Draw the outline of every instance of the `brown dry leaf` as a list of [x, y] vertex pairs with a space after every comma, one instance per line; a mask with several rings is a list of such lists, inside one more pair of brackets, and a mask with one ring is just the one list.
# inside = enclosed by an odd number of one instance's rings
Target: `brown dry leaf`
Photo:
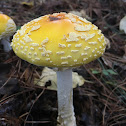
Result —
[[110, 67], [111, 69], [112, 67], [113, 60], [112, 62], [111, 60], [104, 57], [101, 57], [104, 62], [105, 65]]
[[[36, 84], [40, 86], [44, 86], [43, 87], [45, 86], [47, 82], [51, 81], [51, 85], [46, 88], [52, 90], [57, 90], [57, 76], [55, 71], [49, 68], [45, 67], [42, 72], [42, 77], [41, 75], [40, 79], [34, 78], [34, 84]], [[73, 83], [73, 88], [76, 88], [78, 86], [82, 86], [83, 85], [85, 81], [83, 77], [79, 75], [77, 74], [79, 73], [73, 72], [72, 71]]]
[[29, 75], [29, 71], [30, 73], [29, 68], [26, 68], [24, 76], [26, 81], [27, 79], [28, 81]]
[[96, 0], [93, 0], [89, 2], [89, 8], [87, 10], [89, 11], [89, 15], [92, 19], [93, 13], [91, 12], [94, 12], [100, 19], [102, 17], [102, 13], [101, 8], [102, 10], [100, 2]]
[[99, 18], [100, 17], [102, 16], [101, 9], [100, 8], [96, 9], [98, 8], [94, 8], [93, 10]]
[[126, 59], [125, 59], [122, 57], [117, 56], [113, 54], [107, 53], [105, 53], [102, 57], [103, 60], [105, 64], [111, 68], [114, 68], [111, 66], [115, 65], [119, 66], [123, 69], [126, 70]]

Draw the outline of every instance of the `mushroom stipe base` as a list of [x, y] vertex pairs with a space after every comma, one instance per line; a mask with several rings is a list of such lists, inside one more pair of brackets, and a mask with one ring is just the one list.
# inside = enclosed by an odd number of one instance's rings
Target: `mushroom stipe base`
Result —
[[57, 71], [57, 85], [58, 91], [57, 89], [58, 101], [58, 116], [57, 121], [60, 123], [56, 126], [76, 126], [76, 122], [74, 114], [73, 99], [73, 95], [72, 80], [72, 69], [65, 69], [67, 70]]

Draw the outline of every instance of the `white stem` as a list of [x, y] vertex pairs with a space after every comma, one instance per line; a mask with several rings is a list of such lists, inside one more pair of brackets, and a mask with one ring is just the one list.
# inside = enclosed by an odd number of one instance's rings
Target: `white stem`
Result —
[[58, 116], [57, 121], [60, 123], [56, 126], [76, 126], [76, 122], [74, 114], [73, 99], [73, 95], [72, 80], [72, 69], [66, 69], [68, 70], [58, 71], [57, 72], [57, 85], [58, 91], [57, 89], [58, 101]]
[[1, 43], [3, 46], [5, 52], [8, 52], [12, 49], [10, 45], [10, 37], [5, 38], [1, 39]]

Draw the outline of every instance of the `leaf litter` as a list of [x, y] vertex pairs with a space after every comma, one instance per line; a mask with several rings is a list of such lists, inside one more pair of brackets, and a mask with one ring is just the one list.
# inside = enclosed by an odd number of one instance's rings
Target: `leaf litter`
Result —
[[[81, 87], [77, 86], [74, 90], [74, 101], [75, 111], [77, 119], [77, 126], [126, 126], [126, 58], [125, 60], [126, 50], [125, 48], [126, 44], [126, 37], [124, 32], [120, 31], [119, 26], [121, 19], [125, 16], [126, 8], [125, 9], [126, 3], [124, 0], [96, 0], [92, 1], [86, 0], [38, 0], [22, 0], [18, 1], [14, 0], [0, 0], [0, 10], [4, 13], [12, 17], [16, 23], [19, 29], [23, 24], [29, 21], [40, 16], [51, 13], [63, 11], [67, 12], [74, 11], [79, 14], [85, 17], [100, 28], [108, 40], [109, 44], [109, 47], [106, 52], [101, 58], [86, 65], [73, 69], [74, 72], [76, 72], [86, 80], [84, 84]], [[42, 71], [45, 68], [32, 65], [20, 59], [11, 51], [9, 53], [5, 53], [1, 44], [0, 45], [0, 126], [30, 126], [32, 125], [37, 126], [41, 125], [46, 126], [56, 126], [57, 120], [57, 96], [56, 91], [50, 90], [43, 86], [34, 85], [34, 78], [40, 78]]]

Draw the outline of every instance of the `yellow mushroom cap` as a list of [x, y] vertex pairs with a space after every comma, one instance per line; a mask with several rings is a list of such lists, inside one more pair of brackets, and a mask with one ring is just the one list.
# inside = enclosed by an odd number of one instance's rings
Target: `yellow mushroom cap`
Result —
[[0, 39], [4, 38], [8, 36], [11, 36], [16, 30], [16, 26], [13, 20], [8, 16], [4, 14], [0, 14]]
[[104, 36], [98, 28], [90, 22], [83, 18], [82, 18], [70, 13], [66, 13], [60, 12], [62, 13], [55, 13], [50, 15], [46, 15], [33, 20], [21, 27], [14, 36], [11, 44], [13, 49], [17, 56], [33, 64], [42, 66], [55, 67], [72, 67], [79, 66], [83, 64], [86, 64], [98, 58], [104, 53], [106, 44], [104, 38]]

